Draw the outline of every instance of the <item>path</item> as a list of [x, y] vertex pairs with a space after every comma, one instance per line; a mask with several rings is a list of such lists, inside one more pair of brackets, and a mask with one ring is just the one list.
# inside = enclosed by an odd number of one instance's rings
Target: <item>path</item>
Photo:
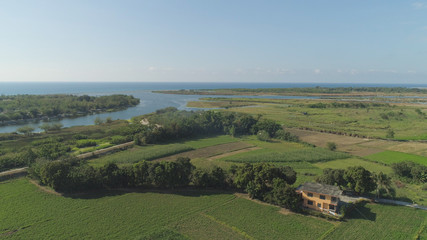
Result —
[[427, 210], [427, 206], [422, 206], [417, 204], [400, 201], [387, 199], [377, 199], [374, 201], [381, 203], [392, 204], [404, 206], [420, 209], [425, 210]]
[[99, 155], [107, 153], [114, 150], [119, 149], [126, 148], [134, 144], [133, 140], [132, 142], [129, 142], [117, 145], [103, 149], [98, 150], [91, 152], [86, 153], [78, 155], [77, 158], [82, 159], [88, 158], [90, 157]]

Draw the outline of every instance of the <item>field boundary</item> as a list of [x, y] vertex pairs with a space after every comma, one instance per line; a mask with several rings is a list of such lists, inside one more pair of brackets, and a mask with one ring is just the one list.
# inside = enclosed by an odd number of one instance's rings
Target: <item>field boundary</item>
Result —
[[81, 154], [76, 157], [80, 159], [85, 159], [109, 153], [110, 152], [119, 149], [125, 149], [128, 147], [133, 145], [135, 143], [132, 141], [130, 142], [129, 142], [117, 145], [103, 149], [98, 150], [91, 152]]

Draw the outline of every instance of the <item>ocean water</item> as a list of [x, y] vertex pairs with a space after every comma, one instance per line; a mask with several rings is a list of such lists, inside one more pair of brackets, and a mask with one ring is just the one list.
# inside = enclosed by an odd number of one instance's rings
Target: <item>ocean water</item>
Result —
[[[74, 94], [79, 95], [86, 94], [95, 96], [115, 94], [125, 94], [140, 98], [140, 104], [122, 111], [90, 115], [82, 117], [62, 119], [57, 121], [51, 121], [51, 123], [59, 122], [65, 127], [84, 125], [92, 125], [97, 117], [104, 119], [110, 116], [113, 120], [118, 119], [129, 119], [135, 116], [150, 113], [163, 108], [171, 106], [183, 110], [196, 110], [186, 107], [187, 101], [195, 101], [202, 97], [210, 97], [206, 95], [201, 96], [195, 95], [173, 95], [152, 93], [151, 90], [168, 90], [191, 89], [207, 89], [230, 88], [279, 88], [302, 87], [313, 87], [317, 86], [328, 87], [354, 87], [367, 86], [390, 87], [427, 87], [427, 83], [425, 86], [417, 85], [394, 85], [386, 84], [382, 85], [374, 84], [336, 84], [302, 83], [187, 83], [86, 83], [13, 83], [9, 82], [5, 83], [0, 83], [0, 94], [6, 95], [25, 94]], [[18, 128], [25, 125], [29, 125], [36, 128], [36, 132], [41, 131], [38, 127], [44, 122], [28, 122], [17, 125], [0, 126], [0, 133], [13, 132]], [[312, 98], [314, 97], [282, 96], [263, 96], [263, 98]], [[232, 96], [222, 96], [225, 97], [234, 97]]]

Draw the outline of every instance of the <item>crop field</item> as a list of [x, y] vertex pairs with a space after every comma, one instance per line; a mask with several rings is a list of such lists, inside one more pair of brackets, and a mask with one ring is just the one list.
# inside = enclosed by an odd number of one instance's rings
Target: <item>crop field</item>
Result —
[[102, 166], [107, 163], [112, 162], [119, 164], [133, 163], [138, 162], [144, 160], [151, 160], [183, 152], [192, 150], [193, 148], [189, 146], [182, 144], [164, 144], [166, 145], [161, 145], [145, 146], [141, 147], [136, 145], [134, 148], [128, 150], [115, 153], [94, 159], [89, 161], [90, 164], [94, 166]]
[[322, 219], [318, 219], [295, 214], [283, 215], [278, 213], [280, 208], [276, 207], [263, 205], [244, 199], [238, 198], [218, 208], [210, 209], [205, 212], [206, 216], [217, 222], [222, 223], [228, 227], [232, 228], [251, 239], [317, 239], [326, 231], [333, 227], [334, 225]]
[[0, 216], [2, 220], [0, 231], [0, 238], [13, 239], [68, 239], [72, 238], [83, 239], [103, 239], [107, 238], [122, 239], [148, 239], [163, 238], [182, 239], [186, 238], [195, 239], [242, 239], [249, 236], [258, 239], [282, 239], [288, 236], [297, 239], [317, 238], [334, 225], [323, 220], [299, 215], [284, 215], [279, 212], [280, 208], [258, 204], [246, 199], [241, 199], [229, 193], [191, 191], [147, 192], [114, 192], [65, 197], [43, 192], [24, 178], [0, 183], [0, 191], [3, 195], [0, 199]]
[[[420, 210], [406, 207], [399, 206], [372, 204], [367, 204], [364, 206], [360, 207], [356, 210], [351, 212], [349, 220], [341, 223], [334, 231], [327, 235], [326, 239], [364, 239], [368, 240], [375, 239], [414, 239], [417, 234], [422, 228], [423, 224], [425, 227], [427, 216], [427, 211]], [[420, 235], [421, 235], [420, 239], [426, 239], [427, 234], [425, 229]]]
[[322, 169], [328, 168], [337, 169], [345, 169], [352, 166], [361, 166], [367, 169], [372, 172], [382, 172], [388, 175], [392, 173], [392, 171], [391, 167], [382, 165], [377, 163], [368, 161], [358, 158], [350, 158], [346, 159], [342, 159], [324, 162], [316, 163], [314, 165]]
[[264, 149], [251, 152], [248, 154], [231, 156], [223, 159], [224, 160], [234, 162], [244, 163], [267, 162], [317, 162], [348, 158], [351, 156], [345, 153], [329, 151], [329, 150], [321, 148], [303, 148], [290, 151], [282, 152], [265, 152]]
[[[386, 138], [387, 132], [390, 127], [395, 133], [395, 139], [408, 140], [418, 140], [427, 139], [427, 133], [422, 130], [427, 128], [425, 117], [420, 115], [415, 112], [416, 108], [425, 109], [425, 105], [402, 104], [398, 104], [387, 106], [381, 106], [361, 108], [345, 108], [341, 107], [333, 108], [314, 108], [309, 106], [319, 103], [329, 104], [335, 101], [329, 100], [287, 99], [288, 100], [273, 101], [270, 99], [264, 103], [257, 99], [261, 107], [251, 108], [243, 108], [239, 107], [226, 109], [225, 111], [241, 112], [251, 114], [255, 116], [261, 114], [265, 117], [283, 123], [286, 127], [305, 128], [309, 128], [315, 130], [330, 131], [362, 136]], [[234, 101], [238, 100], [244, 103], [245, 101], [249, 103], [255, 101], [252, 99], [229, 99], [229, 101]]]
[[378, 153], [367, 156], [365, 157], [368, 159], [373, 161], [380, 162], [386, 164], [390, 164], [405, 161], [410, 161], [421, 164], [427, 166], [427, 157], [404, 153], [392, 151], [385, 151]]
[[387, 150], [388, 150], [407, 153], [419, 155], [427, 157], [427, 143], [423, 142], [405, 142], [399, 144], [388, 147]]
[[202, 148], [186, 152], [177, 154], [162, 158], [156, 159], [159, 161], [170, 161], [174, 160], [179, 157], [189, 157], [190, 159], [197, 158], [206, 158], [222, 154], [239, 150], [249, 148], [254, 146], [244, 142], [232, 142], [230, 143], [216, 145]]
[[211, 137], [207, 137], [189, 140], [183, 141], [179, 143], [181, 143], [196, 149], [212, 146], [222, 144], [236, 142], [240, 140], [239, 138], [235, 138], [229, 135], [219, 135], [217, 136]]

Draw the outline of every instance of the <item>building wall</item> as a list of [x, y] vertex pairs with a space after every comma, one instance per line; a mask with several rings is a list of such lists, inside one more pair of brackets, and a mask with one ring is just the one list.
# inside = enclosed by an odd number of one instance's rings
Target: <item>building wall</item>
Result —
[[[337, 196], [337, 201], [333, 202], [332, 201], [332, 196], [329, 195], [316, 193], [312, 192], [302, 191], [301, 193], [302, 195], [301, 196], [303, 200], [303, 206], [309, 208], [321, 211], [322, 209], [326, 209], [329, 210], [329, 205], [331, 204], [335, 206], [334, 209], [335, 211], [339, 200]], [[307, 200], [311, 200], [313, 203], [313, 205], [309, 205]], [[324, 195], [325, 197], [325, 199], [320, 199], [320, 195]], [[310, 196], [309, 198], [308, 193], [312, 193], [313, 195], [311, 198]], [[320, 202], [321, 206], [320, 208], [316, 205]]]

